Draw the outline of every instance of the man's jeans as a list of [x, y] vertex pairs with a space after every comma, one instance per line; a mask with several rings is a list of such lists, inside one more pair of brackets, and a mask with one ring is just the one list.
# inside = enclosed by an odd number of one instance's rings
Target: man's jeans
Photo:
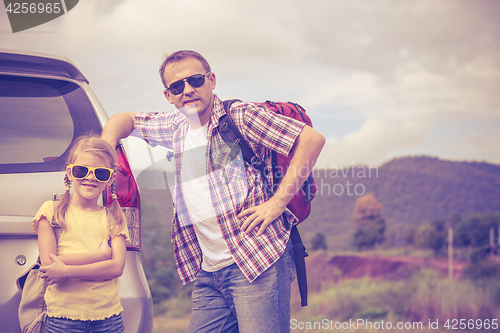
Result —
[[295, 277], [295, 267], [290, 241], [286, 250], [278, 261], [263, 273], [252, 283], [248, 281], [236, 264], [231, 265], [216, 272], [208, 272], [201, 270], [197, 275], [192, 293], [193, 307], [190, 324], [188, 332], [209, 332], [272, 333], [290, 332], [290, 305], [291, 283]]

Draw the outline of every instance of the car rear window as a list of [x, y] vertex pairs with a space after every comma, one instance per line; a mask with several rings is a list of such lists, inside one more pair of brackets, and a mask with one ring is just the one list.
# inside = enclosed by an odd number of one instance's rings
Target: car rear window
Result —
[[0, 173], [10, 173], [63, 170], [66, 157], [72, 141], [75, 137], [88, 131], [100, 132], [100, 126], [92, 106], [81, 86], [69, 81], [28, 77], [0, 75]]

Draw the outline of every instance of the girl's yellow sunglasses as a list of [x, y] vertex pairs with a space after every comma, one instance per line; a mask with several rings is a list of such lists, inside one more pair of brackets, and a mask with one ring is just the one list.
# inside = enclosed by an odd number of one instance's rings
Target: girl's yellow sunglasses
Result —
[[71, 174], [74, 178], [79, 179], [83, 179], [88, 176], [90, 172], [93, 172], [94, 177], [101, 182], [106, 182], [110, 180], [111, 176], [114, 172], [114, 170], [109, 168], [101, 167], [90, 167], [82, 165], [76, 164], [70, 164], [69, 167], [71, 170]]

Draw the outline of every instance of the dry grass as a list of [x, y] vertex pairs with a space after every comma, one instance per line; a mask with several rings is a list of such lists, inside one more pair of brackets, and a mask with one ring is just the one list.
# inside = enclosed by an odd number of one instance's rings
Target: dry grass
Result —
[[180, 318], [174, 318], [166, 316], [158, 316], [154, 317], [153, 324], [153, 333], [183, 333], [187, 332], [189, 324], [190, 314], [188, 316]]
[[[482, 320], [500, 318], [500, 310], [496, 301], [488, 289], [479, 287], [467, 280], [449, 280], [442, 273], [432, 269], [421, 268], [400, 279], [367, 277], [356, 279], [346, 279], [333, 277], [328, 281], [322, 277], [320, 282], [314, 280], [321, 274], [309, 274], [309, 283], [317, 287], [309, 293], [309, 306], [300, 307], [300, 299], [296, 282], [292, 286], [291, 315], [291, 333], [344, 332], [369, 333], [376, 332], [435, 333], [457, 331], [442, 327], [448, 319]], [[169, 300], [156, 307], [155, 312], [162, 313], [154, 318], [154, 332], [186, 332], [189, 324], [191, 301], [186, 298]], [[429, 323], [439, 321], [439, 329], [430, 328]], [[467, 331], [470, 332], [489, 332], [484, 329]], [[359, 320], [361, 325], [357, 326], [350, 324]], [[398, 323], [403, 326], [402, 330], [397, 328]]]

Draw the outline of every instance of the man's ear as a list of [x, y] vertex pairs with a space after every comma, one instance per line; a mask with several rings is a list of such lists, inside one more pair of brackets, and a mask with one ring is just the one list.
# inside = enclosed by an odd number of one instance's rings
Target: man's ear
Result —
[[172, 96], [169, 90], [166, 89], [163, 91], [166, 98], [169, 102], [171, 104], [173, 104], [173, 101]]
[[212, 90], [214, 90], [216, 86], [216, 77], [214, 73], [210, 73], [209, 77], [208, 78], [210, 85]]

